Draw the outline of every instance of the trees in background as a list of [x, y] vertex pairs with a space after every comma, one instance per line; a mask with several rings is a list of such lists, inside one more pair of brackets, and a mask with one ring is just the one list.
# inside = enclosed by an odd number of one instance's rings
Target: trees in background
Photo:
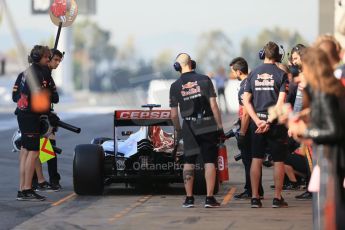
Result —
[[85, 20], [75, 24], [73, 28], [74, 28], [74, 46], [73, 44], [74, 52], [74, 80], [77, 89], [90, 89], [91, 84], [89, 83], [94, 82], [94, 77], [96, 76], [97, 68], [100, 66], [105, 66], [104, 68], [108, 69], [113, 61], [117, 51], [116, 47], [110, 43], [110, 32], [101, 28], [98, 24], [89, 20]]
[[234, 51], [233, 49], [232, 42], [228, 36], [221, 30], [213, 30], [211, 31], [205, 32], [199, 36], [196, 53], [196, 59], [199, 69], [205, 72], [212, 72], [222, 67], [228, 66], [229, 62], [234, 55]]
[[[179, 75], [173, 70], [172, 66], [175, 55], [173, 51], [169, 49], [163, 50], [159, 53], [151, 60], [144, 60], [140, 58], [137, 51], [134, 37], [129, 37], [123, 45], [117, 47], [110, 42], [111, 35], [109, 31], [102, 29], [97, 23], [87, 20], [74, 24], [74, 81], [77, 89], [86, 89], [96, 91], [116, 91], [136, 87], [148, 87], [150, 81], [154, 79], [175, 79]], [[203, 73], [215, 72], [221, 67], [228, 69], [229, 62], [236, 56], [243, 56], [248, 62], [251, 69], [261, 62], [258, 57], [259, 50], [269, 41], [273, 41], [284, 46], [286, 52], [285, 61], [288, 53], [293, 46], [299, 43], [306, 44], [305, 39], [298, 33], [285, 29], [275, 28], [273, 29], [264, 29], [254, 38], [244, 38], [241, 43], [240, 54], [235, 53], [232, 42], [228, 35], [221, 30], [213, 30], [202, 33], [195, 44], [196, 50], [197, 71]]]

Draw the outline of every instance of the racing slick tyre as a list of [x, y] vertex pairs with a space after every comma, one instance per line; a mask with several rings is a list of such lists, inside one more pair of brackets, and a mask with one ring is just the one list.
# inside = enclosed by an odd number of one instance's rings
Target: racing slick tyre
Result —
[[91, 141], [91, 145], [92, 144], [102, 145], [105, 141], [112, 140], [111, 138], [105, 137], [95, 137], [97, 138], [93, 138]]
[[[204, 163], [201, 155], [198, 155], [196, 162], [194, 180], [193, 189], [193, 193], [197, 195], [205, 195], [207, 194], [206, 185], [205, 174]], [[219, 190], [219, 186], [218, 169], [216, 172], [216, 180], [214, 190], [214, 194], [217, 194]]]
[[73, 180], [74, 190], [76, 194], [81, 195], [100, 195], [103, 193], [104, 185], [104, 155], [102, 147], [100, 145], [92, 144], [84, 144], [75, 146], [75, 153], [73, 163]]

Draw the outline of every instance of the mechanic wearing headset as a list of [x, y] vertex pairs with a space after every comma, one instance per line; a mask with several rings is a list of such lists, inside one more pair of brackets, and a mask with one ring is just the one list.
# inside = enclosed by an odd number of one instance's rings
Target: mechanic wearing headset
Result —
[[259, 195], [259, 188], [261, 172], [264, 155], [268, 147], [271, 153], [274, 163], [274, 174], [275, 192], [272, 207], [274, 208], [287, 207], [288, 205], [284, 200], [281, 194], [284, 176], [284, 161], [288, 153], [287, 144], [287, 130], [285, 126], [267, 122], [268, 116], [268, 108], [271, 106], [278, 106], [284, 104], [288, 89], [289, 84], [287, 74], [276, 66], [276, 62], [281, 62], [282, 56], [279, 51], [279, 46], [273, 42], [268, 42], [260, 53], [260, 59], [264, 59], [263, 63], [255, 68], [249, 75], [245, 86], [243, 102], [244, 106], [251, 118], [249, 129], [251, 137], [252, 161], [250, 174], [252, 191], [251, 208], [261, 208], [262, 204]]
[[[216, 178], [217, 145], [220, 135], [224, 136], [220, 112], [216, 100], [216, 95], [214, 87], [209, 77], [197, 73], [193, 71], [193, 61], [189, 55], [185, 53], [180, 53], [176, 58], [174, 66], [175, 70], [181, 72], [181, 77], [173, 83], [170, 88], [170, 98], [171, 116], [176, 130], [178, 138], [182, 135], [184, 143], [184, 159], [183, 176], [186, 193], [186, 198], [183, 207], [189, 208], [194, 207], [193, 187], [195, 163], [199, 154], [201, 154], [205, 165], [205, 175], [207, 190], [207, 194], [205, 204], [205, 208], [210, 208], [219, 207], [220, 205], [213, 196]], [[182, 130], [179, 122], [178, 109], [179, 108], [183, 120]]]
[[[32, 186], [35, 191], [58, 191], [62, 188], [59, 182], [61, 178], [60, 174], [58, 173], [57, 166], [57, 154], [55, 154], [55, 157], [48, 160], [47, 162], [49, 178], [49, 183], [45, 182], [45, 180], [43, 176], [42, 165], [39, 159], [36, 163], [36, 172], [40, 179], [41, 183], [38, 183], [38, 179], [35, 173], [34, 175], [33, 182]], [[52, 70], [56, 69], [59, 65], [63, 59], [64, 53], [56, 49], [51, 49], [51, 57], [47, 67], [51, 77]], [[50, 143], [51, 141], [52, 146], [56, 146], [55, 131], [49, 137]], [[51, 80], [54, 88], [52, 89], [55, 94], [57, 94], [57, 92], [53, 78]], [[53, 112], [53, 105], [52, 103], [51, 108]]]
[[13, 89], [12, 96], [13, 101], [17, 103], [16, 113], [19, 127], [22, 136], [21, 140], [20, 161], [20, 184], [17, 196], [17, 200], [41, 201], [46, 199], [32, 190], [32, 180], [35, 169], [35, 163], [39, 156], [40, 136], [40, 119], [41, 113], [33, 112], [31, 101], [32, 96], [30, 87], [27, 78], [30, 74], [33, 80], [34, 78], [40, 87], [48, 89], [50, 92], [50, 103], [57, 103], [59, 99], [58, 95], [56, 91], [55, 84], [51, 77], [50, 72], [47, 67], [51, 54], [50, 49], [46, 46], [35, 45], [31, 51], [29, 57], [29, 62], [32, 63], [28, 69], [18, 75]]

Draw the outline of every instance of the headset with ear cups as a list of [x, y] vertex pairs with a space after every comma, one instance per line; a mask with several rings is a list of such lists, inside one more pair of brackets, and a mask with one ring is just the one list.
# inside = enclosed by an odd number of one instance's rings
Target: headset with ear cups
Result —
[[265, 58], [265, 52], [263, 47], [261, 50], [260, 48], [259, 54], [259, 58], [260, 60], [264, 60]]
[[180, 72], [181, 72], [182, 69], [180, 63], [176, 62], [175, 62], [173, 66], [175, 70], [175, 71]]
[[31, 51], [29, 57], [28, 55], [28, 59], [29, 63], [39, 63], [40, 59], [41, 61], [42, 55], [42, 50], [43, 46], [39, 45], [35, 45], [33, 49]]
[[[278, 62], [282, 62], [285, 56], [285, 50], [283, 46], [281, 45], [279, 45], [279, 47], [282, 51], [282, 53], [279, 52], [279, 54], [276, 60]], [[262, 60], [266, 59], [265, 58], [265, 50], [266, 44], [265, 47], [260, 50], [258, 56], [259, 54], [259, 59]]]
[[191, 69], [194, 70], [196, 69], [196, 61], [195, 60], [191, 60]]
[[[188, 56], [191, 61], [191, 69], [194, 70], [196, 69], [196, 63], [194, 59], [193, 61], [187, 53], [180, 53], [180, 55], [179, 53], [175, 59], [177, 59], [181, 54], [185, 54], [188, 55]], [[173, 65], [173, 66], [175, 70], [175, 71], [180, 72], [182, 71], [182, 68], [179, 62], [175, 62]]]

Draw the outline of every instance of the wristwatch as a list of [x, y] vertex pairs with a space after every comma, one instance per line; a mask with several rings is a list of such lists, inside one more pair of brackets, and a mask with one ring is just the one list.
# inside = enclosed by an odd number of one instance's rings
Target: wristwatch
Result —
[[311, 130], [306, 129], [303, 135], [303, 136], [309, 138], [313, 138], [311, 139], [318, 137], [319, 135], [319, 131], [315, 129], [309, 129]]

